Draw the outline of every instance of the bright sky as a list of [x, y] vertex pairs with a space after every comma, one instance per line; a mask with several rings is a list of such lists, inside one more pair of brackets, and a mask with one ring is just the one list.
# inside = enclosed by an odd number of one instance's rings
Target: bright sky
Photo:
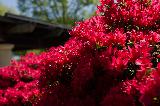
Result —
[[0, 0], [0, 4], [1, 3], [9, 7], [17, 9], [17, 0]]

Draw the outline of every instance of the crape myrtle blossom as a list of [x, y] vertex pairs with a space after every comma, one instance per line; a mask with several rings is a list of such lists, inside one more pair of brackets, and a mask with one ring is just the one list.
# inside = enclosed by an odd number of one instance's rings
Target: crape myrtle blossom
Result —
[[38, 55], [31, 53], [27, 54], [17, 61], [13, 60], [11, 61], [11, 65], [6, 67], [0, 68], [0, 106], [12, 106], [16, 105], [20, 106], [22, 105], [45, 106], [43, 105], [52, 106], [106, 106], [156, 106], [160, 105], [160, 0], [155, 0], [100, 0], [100, 5], [98, 6], [97, 15], [90, 18], [82, 22], [77, 22], [70, 32], [71, 37], [63, 46], [53, 47]]

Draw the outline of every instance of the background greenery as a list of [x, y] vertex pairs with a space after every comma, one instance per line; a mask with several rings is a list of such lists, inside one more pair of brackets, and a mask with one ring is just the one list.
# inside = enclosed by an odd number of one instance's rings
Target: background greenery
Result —
[[9, 13], [18, 14], [18, 11], [17, 13], [16, 9], [8, 7], [7, 6], [0, 3], [0, 16], [4, 16], [6, 14], [4, 13]]
[[[91, 16], [95, 13], [96, 5], [98, 2], [98, 0], [18, 0], [18, 7], [20, 11], [23, 15], [30, 15], [35, 18], [40, 19], [47, 21], [51, 23], [57, 23], [69, 25], [73, 25], [75, 21], [79, 21], [85, 19], [83, 18], [87, 18]], [[87, 10], [89, 9], [90, 11]]]
[[[82, 21], [82, 20], [90, 17], [95, 14], [96, 6], [97, 5], [99, 0], [17, 0], [18, 10], [17, 12], [16, 9], [8, 7], [0, 3], [0, 16], [4, 16], [6, 12], [7, 13], [10, 13], [22, 15], [33, 17], [33, 18], [42, 20], [46, 21], [50, 23], [59, 24], [64, 24], [69, 26], [73, 26], [76, 21]], [[30, 50], [16, 51], [13, 53], [16, 55], [23, 55], [29, 52], [34, 52], [38, 54], [43, 51], [45, 50], [43, 49], [34, 50]]]

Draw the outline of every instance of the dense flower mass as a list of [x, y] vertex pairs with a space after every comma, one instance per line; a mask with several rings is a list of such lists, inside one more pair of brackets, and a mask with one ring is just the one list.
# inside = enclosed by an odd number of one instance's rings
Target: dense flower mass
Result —
[[89, 106], [134, 106], [156, 106], [160, 105], [160, 0], [100, 0], [101, 5], [98, 6], [97, 15], [82, 22], [77, 22], [75, 27], [70, 32], [71, 37], [63, 46], [53, 47], [39, 55], [33, 53], [27, 54], [18, 61], [12, 61], [11, 65], [0, 69], [0, 106], [26, 105], [41, 106]]

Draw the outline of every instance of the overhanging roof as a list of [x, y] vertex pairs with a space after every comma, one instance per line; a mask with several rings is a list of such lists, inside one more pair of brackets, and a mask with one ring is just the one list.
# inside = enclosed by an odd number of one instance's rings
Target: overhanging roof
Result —
[[6, 13], [5, 16], [0, 16], [0, 38], [3, 43], [10, 43], [15, 44], [15, 49], [31, 49], [40, 48], [44, 48], [52, 46], [56, 46], [65, 42], [69, 37], [68, 30], [72, 29], [71, 28], [64, 25], [60, 25], [48, 23], [41, 20], [37, 20], [33, 18], [22, 16]]

